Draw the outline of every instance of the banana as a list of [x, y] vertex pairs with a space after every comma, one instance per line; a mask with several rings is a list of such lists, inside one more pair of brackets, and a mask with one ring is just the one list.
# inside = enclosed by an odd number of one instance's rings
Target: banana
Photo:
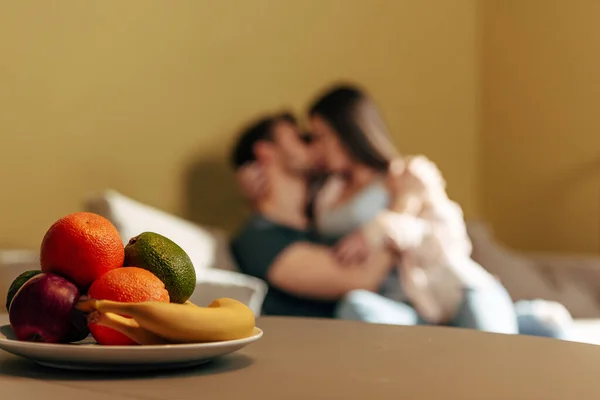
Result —
[[101, 313], [97, 311], [93, 311], [88, 316], [88, 322], [111, 328], [125, 335], [138, 344], [143, 345], [170, 344], [167, 340], [139, 326], [139, 325], [134, 319], [128, 318], [109, 312], [105, 313]]
[[[105, 324], [125, 334], [139, 343], [137, 339], [129, 335], [135, 334], [141, 342], [148, 343], [162, 339], [170, 343], [187, 343], [208, 342], [241, 339], [252, 335], [255, 324], [255, 317], [253, 311], [244, 304], [236, 300], [227, 298], [221, 298], [214, 301], [207, 307], [201, 307], [191, 304], [184, 304], [153, 302], [129, 303], [90, 299], [81, 301], [75, 306], [80, 310], [86, 312], [96, 311], [105, 317], [95, 317]], [[137, 327], [132, 325], [126, 318], [114, 318], [120, 316], [134, 318]], [[153, 337], [137, 329], [138, 327], [158, 337]]]

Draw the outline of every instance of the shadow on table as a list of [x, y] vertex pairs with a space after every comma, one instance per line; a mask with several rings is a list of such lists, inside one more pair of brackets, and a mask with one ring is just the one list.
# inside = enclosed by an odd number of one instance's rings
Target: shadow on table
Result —
[[154, 379], [178, 377], [210, 375], [231, 372], [245, 368], [253, 364], [254, 360], [251, 358], [242, 354], [232, 354], [195, 367], [179, 368], [169, 370], [147, 371], [115, 372], [79, 371], [63, 370], [42, 366], [37, 364], [32, 361], [16, 357], [12, 357], [5, 359], [0, 359], [0, 378], [3, 376], [20, 377], [44, 380], [87, 381], [110, 380]]

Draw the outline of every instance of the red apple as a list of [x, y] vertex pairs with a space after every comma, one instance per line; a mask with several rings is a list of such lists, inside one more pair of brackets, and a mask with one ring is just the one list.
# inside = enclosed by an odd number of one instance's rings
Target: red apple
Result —
[[28, 280], [16, 293], [10, 306], [9, 315], [10, 323], [18, 340], [25, 341], [55, 343], [67, 343], [83, 339], [87, 334], [87, 327], [84, 316], [73, 307], [80, 297], [80, 292], [76, 285], [62, 277], [51, 273], [41, 273]]

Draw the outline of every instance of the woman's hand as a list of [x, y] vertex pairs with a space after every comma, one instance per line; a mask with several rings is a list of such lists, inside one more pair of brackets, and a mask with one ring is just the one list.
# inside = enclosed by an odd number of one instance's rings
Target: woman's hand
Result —
[[419, 155], [396, 159], [391, 162], [388, 171], [386, 183], [391, 191], [394, 195], [400, 195], [409, 192], [421, 195], [428, 191], [445, 187], [445, 182], [437, 166], [425, 156]]
[[365, 262], [372, 253], [373, 250], [371, 245], [368, 241], [362, 229], [358, 229], [340, 240], [333, 250], [334, 256], [339, 263], [343, 265], [357, 264]]
[[386, 184], [393, 197], [398, 197], [412, 191], [419, 191], [422, 187], [421, 183], [410, 174], [409, 165], [409, 158], [397, 158], [390, 163], [386, 177]]
[[236, 178], [241, 191], [244, 197], [251, 201], [254, 201], [263, 196], [268, 190], [268, 183], [264, 171], [258, 163], [250, 163], [239, 168], [236, 173]]
[[436, 165], [424, 156], [413, 156], [415, 157], [399, 158], [393, 161], [390, 165], [386, 179], [386, 184], [391, 196], [391, 210], [398, 212], [406, 212], [413, 214], [421, 207], [423, 202], [431, 199], [445, 192], [445, 182], [441, 174]]
[[375, 221], [385, 240], [385, 244], [393, 251], [399, 253], [417, 248], [421, 245], [426, 234], [428, 233], [430, 226], [426, 221], [418, 217], [404, 213], [399, 213], [391, 211], [381, 212], [377, 217]]
[[425, 188], [422, 182], [416, 176], [412, 174], [409, 168], [409, 159], [399, 158], [391, 162], [386, 179], [386, 186], [390, 194], [390, 202], [389, 209], [398, 213], [407, 213], [413, 215], [418, 214], [422, 206], [423, 200], [423, 195]]

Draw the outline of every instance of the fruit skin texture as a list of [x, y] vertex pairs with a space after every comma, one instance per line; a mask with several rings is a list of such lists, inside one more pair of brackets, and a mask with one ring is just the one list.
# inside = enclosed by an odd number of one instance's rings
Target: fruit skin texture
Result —
[[[189, 304], [161, 303], [152, 301], [137, 303], [124, 303], [101, 300], [89, 300], [78, 303], [77, 307], [84, 311], [95, 313], [98, 320], [134, 337], [142, 344], [187, 343], [192, 343], [222, 341], [239, 339], [248, 337], [253, 334], [255, 325], [255, 316], [252, 310], [241, 302], [228, 298], [215, 299], [208, 307], [200, 307]], [[116, 314], [132, 317], [137, 324], [134, 326]]]
[[7, 294], [6, 305], [6, 310], [8, 311], [10, 307], [10, 304], [14, 296], [24, 283], [25, 284], [29, 279], [43, 272], [40, 270], [30, 270], [22, 273], [14, 280], [9, 289]]
[[61, 276], [53, 274], [46, 274], [42, 273], [35, 276], [22, 285], [15, 295], [10, 306], [9, 319], [14, 332], [18, 340], [52, 343], [67, 343], [85, 338], [88, 334], [84, 314], [74, 307], [80, 296], [78, 287]]
[[[88, 296], [93, 299], [117, 301], [127, 303], [152, 301], [169, 303], [170, 299], [163, 282], [150, 272], [140, 268], [134, 267], [122, 267], [124, 268], [115, 269], [105, 274], [92, 284], [88, 292]], [[99, 344], [104, 345], [134, 345], [138, 343], [119, 332], [107, 327], [90, 322], [88, 325], [92, 335]]]
[[169, 292], [171, 302], [178, 303], [185, 303], [193, 293], [196, 286], [196, 273], [192, 261], [184, 250], [171, 240], [159, 234], [152, 232], [145, 232], [131, 239], [125, 247], [125, 264], [134, 266], [145, 269], [151, 272], [164, 282], [166, 288]]
[[42, 271], [46, 273], [51, 272], [65, 277], [74, 283], [82, 290], [86, 290], [91, 283], [107, 272], [123, 266], [124, 254], [123, 242], [117, 230], [112, 223], [103, 217], [94, 213], [80, 212], [67, 215], [54, 223], [46, 233], [41, 244], [40, 261]]

